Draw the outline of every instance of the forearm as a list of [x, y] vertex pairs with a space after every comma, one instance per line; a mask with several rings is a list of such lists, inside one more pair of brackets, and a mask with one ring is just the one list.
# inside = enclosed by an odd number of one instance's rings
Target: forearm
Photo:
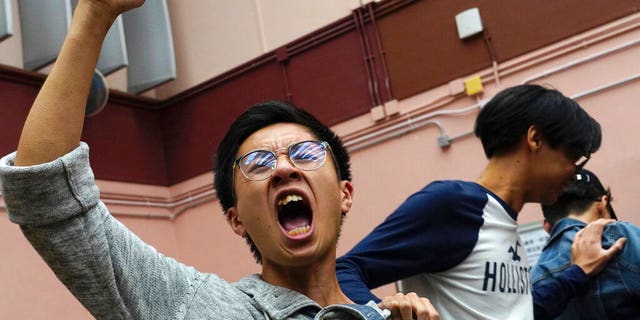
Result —
[[547, 319], [552, 319], [561, 314], [568, 305], [570, 300], [576, 296], [585, 292], [588, 288], [589, 280], [588, 276], [584, 273], [580, 267], [573, 265], [572, 266], [557, 274], [553, 277], [533, 284], [533, 290], [534, 314], [536, 320]]
[[53, 160], [77, 147], [80, 140], [84, 118], [84, 111], [93, 73], [99, 56], [103, 40], [110, 26], [116, 17], [106, 9], [87, 1], [79, 1], [68, 33], [56, 62], [35, 100], [25, 123], [18, 146], [15, 165], [22, 166], [38, 164]]
[[368, 287], [359, 266], [348, 259], [349, 258], [342, 258], [338, 259], [336, 266], [337, 275], [341, 289], [352, 300], [357, 303], [363, 304], [372, 300], [378, 302], [381, 300], [373, 294]]

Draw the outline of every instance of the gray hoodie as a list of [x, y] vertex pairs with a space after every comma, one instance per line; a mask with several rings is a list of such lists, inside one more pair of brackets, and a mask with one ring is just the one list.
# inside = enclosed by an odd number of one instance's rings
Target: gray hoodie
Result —
[[25, 236], [59, 278], [81, 303], [98, 319], [274, 319], [369, 319], [382, 320], [388, 316], [388, 311], [378, 309], [374, 302], [367, 305], [335, 305], [324, 308], [300, 293], [262, 281], [259, 275], [248, 276], [232, 284], [214, 274], [205, 274], [163, 255], [140, 239], [112, 216], [99, 198], [99, 192], [88, 160], [89, 148], [84, 142], [75, 150], [49, 163], [26, 167], [14, 167], [15, 152], [0, 159], [0, 178], [5, 202], [10, 220], [20, 225]]

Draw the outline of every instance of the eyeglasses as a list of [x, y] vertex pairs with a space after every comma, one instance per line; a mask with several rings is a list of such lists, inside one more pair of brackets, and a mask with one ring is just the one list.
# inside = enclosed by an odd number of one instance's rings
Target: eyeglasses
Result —
[[237, 166], [245, 177], [250, 180], [257, 181], [261, 181], [271, 177], [277, 166], [278, 151], [282, 150], [286, 150], [289, 158], [293, 165], [301, 170], [310, 171], [317, 170], [326, 162], [327, 150], [331, 151], [329, 144], [324, 141], [308, 140], [295, 143], [286, 148], [281, 148], [274, 151], [268, 150], [254, 150], [243, 155], [234, 161], [235, 166]]
[[594, 176], [585, 171], [579, 170], [580, 172], [576, 174], [576, 182], [581, 184], [590, 185], [594, 187], [598, 193], [598, 195], [593, 195], [592, 201], [602, 201], [602, 196], [607, 196], [608, 198], [606, 207], [609, 212], [612, 219], [617, 220], [617, 217], [611, 205], [612, 198], [610, 192], [606, 190], [599, 180]]
[[589, 160], [590, 160], [590, 155], [583, 155], [575, 161], [575, 166], [576, 172], [581, 171]]

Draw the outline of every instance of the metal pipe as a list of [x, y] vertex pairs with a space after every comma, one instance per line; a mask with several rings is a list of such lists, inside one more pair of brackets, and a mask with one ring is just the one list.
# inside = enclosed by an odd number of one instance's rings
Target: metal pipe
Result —
[[350, 148], [348, 147], [367, 140], [372, 139], [392, 131], [399, 130], [403, 130], [402, 128], [407, 126], [411, 127], [415, 123], [423, 121], [437, 116], [444, 115], [455, 115], [465, 113], [480, 107], [480, 104], [474, 104], [474, 105], [459, 109], [453, 110], [438, 111], [427, 113], [418, 117], [414, 119], [409, 118], [405, 121], [386, 128], [345, 142], [345, 147]]
[[[372, 51], [372, 46], [370, 43], [367, 27], [364, 17], [365, 8], [358, 8], [360, 22], [362, 27], [362, 36], [364, 39], [365, 44], [367, 53], [367, 59], [371, 69], [372, 80], [373, 82], [374, 93], [376, 100], [376, 106], [384, 104], [380, 94], [378, 86], [379, 86], [375, 60], [375, 56]], [[383, 105], [383, 110], [386, 117], [386, 110]], [[370, 3], [367, 6], [369, 7], [373, 5]]]
[[470, 135], [473, 135], [474, 133], [474, 131], [472, 129], [471, 131], [465, 132], [449, 138], [448, 142], [452, 142], [454, 141]]
[[429, 125], [434, 125], [438, 127], [441, 136], [445, 135], [443, 126], [439, 122], [434, 120], [431, 120], [420, 123], [416, 125], [412, 125], [408, 127], [405, 127], [397, 131], [390, 135], [386, 136], [379, 137], [365, 143], [351, 147], [348, 147], [349, 152], [354, 152], [358, 150], [363, 149], [375, 144], [388, 140], [407, 133], [426, 126]]
[[[357, 9], [353, 11], [354, 22], [356, 29], [359, 34], [359, 40], [360, 40], [362, 56], [364, 61], [366, 74], [371, 102], [372, 107], [376, 107], [376, 99], [374, 95], [374, 90], [373, 86], [371, 73], [370, 68], [367, 57], [367, 52], [365, 48], [364, 41], [362, 37], [363, 32], [358, 17], [359, 14]], [[385, 115], [386, 117], [386, 112]]]
[[[569, 97], [574, 100], [579, 100], [579, 99], [599, 92], [605, 90], [625, 84], [632, 81], [640, 79], [640, 74], [636, 74], [636, 75], [620, 80], [604, 85], [597, 87], [593, 89], [582, 92]], [[475, 132], [472, 130], [467, 132], [462, 133], [450, 138], [449, 141], [451, 142], [472, 134]]]
[[528, 78], [523, 81], [522, 84], [526, 84], [530, 82], [550, 75], [570, 68], [574, 66], [582, 64], [624, 49], [640, 44], [640, 39], [637, 39], [608, 49], [607, 49], [583, 58], [575, 60], [555, 68], [547, 70], [541, 73]]
[[374, 33], [378, 49], [381, 59], [380, 64], [382, 68], [383, 78], [387, 95], [385, 102], [393, 99], [393, 95], [391, 90], [389, 73], [387, 68], [385, 52], [383, 48], [380, 36], [377, 22], [375, 18], [375, 14], [373, 10], [373, 5], [368, 6]]
[[280, 61], [279, 63], [281, 68], [283, 80], [283, 83], [285, 91], [287, 102], [291, 103], [292, 101], [292, 94], [290, 91], [287, 76], [286, 61]]
[[601, 91], [605, 90], [625, 84], [632, 81], [640, 79], [640, 74], [636, 74], [636, 75], [629, 77], [604, 85], [595, 88], [572, 96], [571, 98], [575, 100], [577, 100], [583, 97], [591, 95]]

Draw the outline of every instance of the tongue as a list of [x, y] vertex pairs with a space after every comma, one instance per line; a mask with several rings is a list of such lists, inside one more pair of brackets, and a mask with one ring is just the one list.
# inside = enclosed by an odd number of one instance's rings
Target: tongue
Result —
[[303, 216], [299, 216], [282, 222], [282, 227], [283, 225], [284, 229], [288, 231], [297, 228], [306, 226], [310, 223], [309, 219]]

